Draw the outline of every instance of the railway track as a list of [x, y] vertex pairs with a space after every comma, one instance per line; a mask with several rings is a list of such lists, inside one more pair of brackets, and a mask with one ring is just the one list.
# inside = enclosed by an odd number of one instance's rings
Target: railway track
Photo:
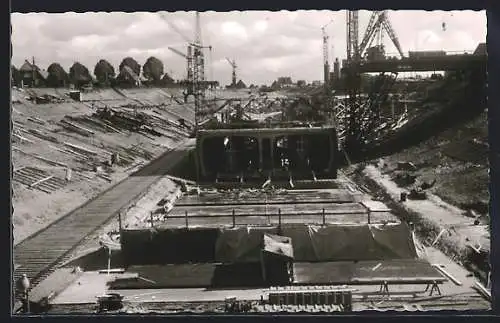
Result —
[[108, 189], [86, 203], [67, 214], [50, 225], [34, 234], [15, 246], [13, 251], [14, 265], [14, 282], [23, 274], [26, 274], [30, 279], [32, 288], [53, 272], [58, 264], [65, 260], [76, 247], [90, 235], [138, 198], [153, 184], [168, 172], [186, 156], [191, 148], [189, 139], [164, 154], [143, 168], [117, 184]]

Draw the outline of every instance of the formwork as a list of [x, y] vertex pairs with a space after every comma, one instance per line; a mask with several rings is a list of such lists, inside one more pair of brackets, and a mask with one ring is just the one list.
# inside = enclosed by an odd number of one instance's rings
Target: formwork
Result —
[[269, 128], [263, 127], [248, 129], [222, 129], [200, 130], [197, 135], [197, 154], [198, 168], [200, 179], [205, 180], [231, 179], [236, 176], [240, 176], [249, 180], [266, 178], [270, 175], [274, 178], [293, 176], [297, 179], [316, 177], [324, 177], [335, 178], [337, 171], [337, 136], [335, 127], [290, 127]]

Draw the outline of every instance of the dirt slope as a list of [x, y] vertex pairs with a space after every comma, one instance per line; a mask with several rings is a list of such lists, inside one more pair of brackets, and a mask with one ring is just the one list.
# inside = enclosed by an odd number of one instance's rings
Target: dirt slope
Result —
[[[188, 129], [179, 124], [178, 119], [182, 118], [188, 126], [193, 123], [193, 104], [179, 104], [171, 97], [180, 95], [179, 90], [157, 89], [146, 89], [126, 90], [118, 92], [112, 89], [83, 93], [82, 102], [73, 101], [69, 96], [66, 89], [12, 89], [12, 113], [13, 125], [12, 138], [13, 192], [12, 201], [14, 209], [13, 220], [14, 241], [17, 243], [76, 207], [114, 183], [122, 179], [137, 168], [158, 156], [188, 135]], [[113, 119], [105, 120], [96, 114], [100, 107], [114, 108], [115, 115], [121, 113], [124, 119]], [[113, 153], [119, 153], [119, 160], [111, 167], [107, 165]], [[117, 121], [127, 120], [136, 121], [142, 126], [134, 127]], [[66, 181], [67, 168], [71, 169], [71, 179]]]

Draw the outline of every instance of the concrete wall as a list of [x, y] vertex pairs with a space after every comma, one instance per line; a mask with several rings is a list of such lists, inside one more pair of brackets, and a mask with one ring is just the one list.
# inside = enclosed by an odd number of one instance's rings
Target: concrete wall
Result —
[[[288, 177], [290, 170], [295, 180], [302, 177], [311, 178], [311, 169], [317, 176], [324, 173], [326, 177], [335, 178], [337, 169], [337, 137], [335, 128], [316, 128], [271, 128], [249, 129], [224, 129], [200, 131], [197, 138], [197, 157], [200, 176], [204, 179], [216, 179], [218, 175], [225, 174], [237, 176], [244, 174], [248, 177], [278, 177], [283, 176]], [[278, 147], [283, 139], [287, 142], [285, 147]]]

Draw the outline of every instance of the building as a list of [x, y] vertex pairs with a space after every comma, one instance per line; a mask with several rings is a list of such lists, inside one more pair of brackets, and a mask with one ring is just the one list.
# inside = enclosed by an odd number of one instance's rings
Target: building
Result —
[[338, 81], [340, 78], [340, 63], [338, 59], [339, 58], [336, 58], [333, 67], [333, 79], [334, 81]]
[[279, 77], [277, 80], [278, 85], [282, 86], [287, 85], [292, 85], [293, 83], [291, 77]]
[[474, 52], [474, 55], [487, 55], [487, 48], [486, 43], [480, 43], [477, 47]]
[[25, 63], [21, 66], [19, 70], [21, 77], [21, 86], [40, 87], [46, 86], [47, 79], [49, 75], [47, 71], [41, 69], [36, 65], [31, 63], [27, 60], [25, 60]]

